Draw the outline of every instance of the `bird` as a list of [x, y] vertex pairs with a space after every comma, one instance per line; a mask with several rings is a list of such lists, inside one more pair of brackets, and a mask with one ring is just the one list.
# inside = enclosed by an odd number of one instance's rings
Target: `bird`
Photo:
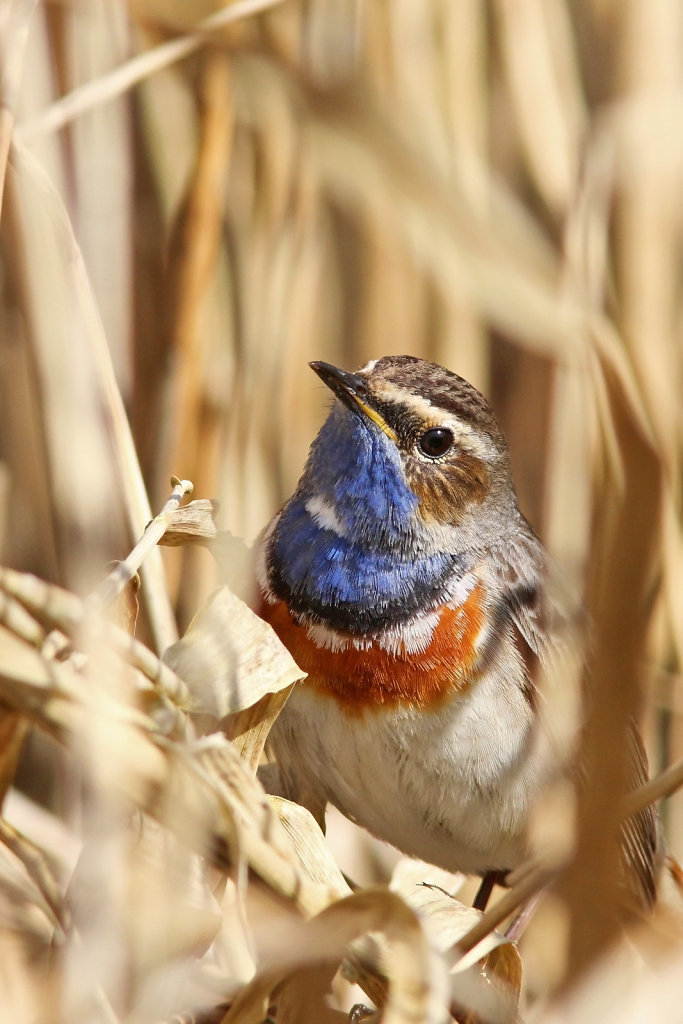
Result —
[[[529, 858], [529, 818], [542, 790], [557, 773], [557, 753], [539, 724], [536, 672], [558, 646], [562, 620], [548, 594], [548, 555], [518, 506], [506, 438], [486, 398], [464, 378], [435, 363], [407, 355], [380, 357], [353, 373], [319, 360], [309, 365], [334, 395], [330, 412], [313, 443], [297, 488], [265, 530], [256, 555], [261, 617], [268, 621], [307, 677], [291, 693], [268, 738], [288, 795], [310, 809], [322, 825], [327, 804], [404, 853], [455, 872], [482, 876], [483, 882], [474, 904], [483, 908], [494, 884]], [[627, 836], [644, 903], [653, 902], [658, 826], [650, 812], [639, 818]]]

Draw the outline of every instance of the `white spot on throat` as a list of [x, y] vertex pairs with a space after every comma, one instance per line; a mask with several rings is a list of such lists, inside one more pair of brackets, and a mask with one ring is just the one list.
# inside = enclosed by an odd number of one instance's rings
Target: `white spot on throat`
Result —
[[305, 505], [305, 509], [314, 520], [318, 526], [330, 531], [336, 535], [341, 537], [345, 537], [345, 531], [336, 514], [334, 507], [323, 499], [315, 495], [307, 501]]

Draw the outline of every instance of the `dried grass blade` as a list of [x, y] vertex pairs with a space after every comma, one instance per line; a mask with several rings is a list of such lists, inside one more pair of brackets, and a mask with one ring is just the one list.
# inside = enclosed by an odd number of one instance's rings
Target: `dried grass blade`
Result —
[[626, 818], [637, 814], [647, 807], [660, 799], [671, 795], [683, 786], [683, 760], [679, 760], [625, 798], [622, 808], [622, 816]]
[[473, 925], [455, 945], [452, 952], [459, 958], [470, 952], [513, 913], [547, 885], [557, 874], [558, 868], [540, 866], [532, 870], [508, 891], [489, 909], [483, 913], [479, 922]]
[[41, 134], [59, 130], [81, 114], [121, 95], [149, 76], [189, 56], [212, 39], [221, 29], [239, 19], [261, 13], [280, 4], [284, 0], [238, 0], [202, 21], [194, 32], [162, 44], [143, 54], [130, 60], [112, 72], [73, 90], [34, 118], [17, 128], [18, 137], [27, 142]]
[[[516, 1017], [520, 993], [522, 970], [521, 958], [512, 941], [498, 932], [490, 931], [484, 939], [457, 961], [451, 970], [451, 997], [453, 1002], [484, 1018], [512, 1022]], [[404, 858], [394, 869], [391, 885], [421, 917], [426, 932], [434, 948], [443, 954], [482, 920], [481, 912], [458, 901], [451, 893], [464, 879], [426, 864]]]
[[4, 819], [0, 819], [0, 840], [21, 862], [40, 892], [53, 915], [55, 923], [66, 933], [70, 927], [71, 917], [69, 909], [63, 897], [61, 885], [54, 876], [44, 852], [30, 840]]

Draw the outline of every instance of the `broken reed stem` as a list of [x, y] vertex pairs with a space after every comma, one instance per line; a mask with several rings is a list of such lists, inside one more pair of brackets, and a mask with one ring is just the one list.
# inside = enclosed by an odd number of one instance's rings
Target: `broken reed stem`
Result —
[[[90, 614], [85, 602], [70, 593], [27, 574], [0, 567], [0, 623], [20, 639], [39, 650], [46, 660], [57, 657], [61, 651], [71, 646], [71, 641], [86, 621], [95, 638], [110, 646], [114, 652], [143, 674], [176, 708], [189, 709], [192, 705], [192, 699], [184, 681], [148, 647], [107, 618]], [[46, 637], [45, 621], [50, 631]]]
[[622, 803], [622, 813], [624, 819], [633, 816], [660, 799], [671, 794], [683, 786], [683, 758], [650, 780], [634, 792], [629, 794]]
[[86, 607], [98, 609], [106, 607], [116, 599], [138, 570], [149, 551], [155, 548], [168, 527], [166, 515], [176, 509], [184, 497], [192, 493], [194, 486], [191, 481], [171, 477], [173, 489], [169, 498], [159, 514], [148, 524], [142, 537], [124, 561], [119, 563], [116, 567], [89, 596], [86, 601]]
[[533, 870], [523, 879], [504, 894], [491, 908], [484, 912], [479, 921], [453, 946], [451, 951], [459, 959], [469, 952], [493, 930], [522, 905], [546, 886], [558, 873], [559, 868], [540, 867]]
[[62, 933], [66, 934], [72, 923], [71, 911], [66, 900], [63, 898], [59, 883], [50, 868], [49, 863], [42, 850], [35, 842], [15, 828], [11, 823], [2, 818], [0, 822], [0, 842], [16, 856], [38, 888]]
[[0, 589], [0, 624], [13, 634], [37, 649], [41, 648], [47, 632], [28, 610], [17, 599]]

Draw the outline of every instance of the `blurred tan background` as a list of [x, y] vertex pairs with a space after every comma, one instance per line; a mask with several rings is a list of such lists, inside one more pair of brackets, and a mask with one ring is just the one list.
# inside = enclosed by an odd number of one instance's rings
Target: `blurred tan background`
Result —
[[[194, 480], [195, 496], [219, 498], [223, 525], [250, 542], [293, 488], [329, 400], [306, 361], [319, 358], [353, 369], [382, 354], [409, 353], [440, 362], [468, 378], [489, 397], [509, 437], [521, 506], [588, 605], [596, 625], [598, 675], [605, 687], [604, 721], [613, 707], [641, 719], [654, 769], [683, 756], [683, 537], [681, 527], [683, 352], [683, 7], [675, 0], [419, 0], [311, 0], [225, 4], [172, 0], [55, 0], [38, 4], [7, 2], [0, 18], [3, 35], [4, 145], [14, 124], [0, 232], [0, 530], [3, 562], [84, 592], [109, 559], [123, 557], [145, 525], [144, 499], [136, 488], [125, 410], [153, 510], [164, 504], [171, 473]], [[217, 581], [208, 552], [164, 552], [171, 600], [182, 627]], [[665, 812], [671, 844], [683, 853], [683, 799], [677, 797]]]

